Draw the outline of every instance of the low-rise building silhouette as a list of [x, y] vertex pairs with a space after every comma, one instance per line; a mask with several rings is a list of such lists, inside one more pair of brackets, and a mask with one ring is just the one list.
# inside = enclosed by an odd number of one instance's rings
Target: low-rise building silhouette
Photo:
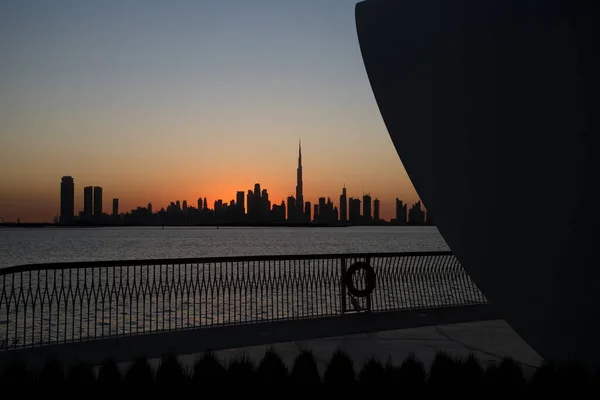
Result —
[[112, 201], [112, 215], [115, 216], [119, 215], [119, 200], [118, 198], [114, 198]]

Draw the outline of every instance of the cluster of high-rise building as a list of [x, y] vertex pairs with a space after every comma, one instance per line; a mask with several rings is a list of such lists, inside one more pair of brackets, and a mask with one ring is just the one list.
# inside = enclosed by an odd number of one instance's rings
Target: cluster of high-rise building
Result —
[[407, 210], [407, 205], [397, 198], [396, 203], [395, 218], [391, 220], [391, 224], [400, 224], [400, 225], [408, 223], [413, 224], [432, 224], [433, 222], [429, 216], [426, 217], [426, 212], [422, 210], [422, 206], [420, 201], [416, 202], [411, 208]]
[[119, 199], [115, 197], [112, 201], [112, 214], [109, 216], [103, 212], [103, 188], [98, 186], [88, 186], [84, 187], [84, 204], [83, 211], [80, 211], [76, 217], [75, 212], [75, 186], [73, 177], [69, 176], [63, 176], [61, 182], [61, 189], [60, 212], [59, 222], [62, 224], [71, 224], [77, 222], [87, 223], [92, 222], [102, 223], [107, 221], [107, 217], [112, 217], [111, 221], [115, 221], [119, 215]]
[[[184, 225], [221, 224], [262, 224], [293, 223], [297, 224], [314, 223], [333, 225], [366, 225], [387, 223], [380, 218], [380, 202], [377, 198], [373, 200], [369, 194], [364, 194], [362, 198], [348, 198], [345, 184], [339, 199], [339, 209], [330, 198], [320, 197], [315, 205], [303, 199], [302, 148], [299, 142], [298, 164], [296, 178], [296, 193], [279, 204], [272, 204], [267, 189], [261, 189], [260, 183], [256, 183], [248, 192], [238, 191], [235, 198], [226, 203], [220, 199], [214, 201], [213, 208], [209, 208], [207, 198], [199, 197], [195, 205], [189, 205], [186, 200], [172, 202], [166, 207], [154, 212], [151, 202], [145, 207], [139, 207], [128, 213], [119, 214], [119, 199], [113, 199], [112, 215], [104, 214], [102, 206], [102, 188], [97, 186], [88, 186], [84, 188], [84, 209], [75, 217], [74, 191], [74, 179], [70, 176], [63, 177], [61, 184], [61, 203], [59, 220], [61, 224], [85, 223], [112, 223], [154, 225], [167, 224]], [[410, 224], [429, 224], [419, 200], [408, 211], [406, 204], [396, 198], [396, 218], [389, 222], [396, 225]]]

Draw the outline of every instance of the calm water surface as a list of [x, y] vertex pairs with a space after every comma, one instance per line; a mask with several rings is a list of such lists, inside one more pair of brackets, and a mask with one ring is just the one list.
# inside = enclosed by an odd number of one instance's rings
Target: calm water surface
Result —
[[432, 251], [448, 250], [447, 245], [435, 227], [360, 227], [338, 228], [259, 228], [167, 227], [131, 227], [127, 228], [34, 228], [28, 229], [0, 228], [0, 268], [22, 264], [56, 262], [107, 260], [257, 255], [340, 253], [379, 252]]

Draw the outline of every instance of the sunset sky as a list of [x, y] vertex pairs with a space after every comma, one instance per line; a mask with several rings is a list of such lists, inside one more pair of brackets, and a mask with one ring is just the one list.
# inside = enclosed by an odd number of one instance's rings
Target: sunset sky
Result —
[[354, 20], [354, 0], [312, 0], [292, 1], [270, 0], [163, 0], [41, 1], [5, 0], [0, 3], [0, 216], [7, 222], [20, 217], [22, 222], [51, 221], [58, 212], [60, 181], [63, 174], [75, 177], [76, 212], [83, 208], [83, 186], [95, 185], [104, 187], [104, 212], [110, 212], [112, 197], [119, 197], [121, 212], [152, 202], [155, 210], [177, 199], [195, 204], [198, 197], [207, 197], [211, 206], [215, 199], [232, 200], [237, 190], [247, 191], [257, 182], [268, 189], [272, 202], [279, 202], [295, 191], [298, 138], [302, 138], [305, 199], [314, 202], [319, 196], [330, 196], [336, 205], [345, 182], [350, 197], [370, 193], [381, 200], [382, 218], [393, 218], [396, 196], [412, 204], [418, 198], [394, 149], [376, 105], [361, 58]]

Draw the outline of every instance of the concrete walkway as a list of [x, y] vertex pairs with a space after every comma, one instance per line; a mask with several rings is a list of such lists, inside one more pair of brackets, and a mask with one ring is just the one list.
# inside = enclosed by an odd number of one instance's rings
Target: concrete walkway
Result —
[[26, 361], [33, 366], [40, 367], [47, 356], [57, 356], [64, 366], [81, 359], [96, 364], [112, 355], [124, 370], [135, 357], [146, 354], [154, 366], [158, 366], [160, 356], [166, 353], [178, 354], [185, 367], [191, 368], [195, 360], [207, 349], [213, 349], [225, 366], [233, 358], [245, 354], [258, 363], [268, 348], [274, 347], [289, 366], [302, 349], [312, 349], [317, 359], [319, 368], [323, 372], [333, 352], [339, 349], [346, 351], [352, 358], [358, 368], [367, 360], [373, 357], [385, 362], [390, 358], [396, 363], [400, 363], [408, 354], [413, 353], [426, 364], [430, 363], [438, 351], [443, 350], [455, 356], [466, 356], [472, 352], [485, 364], [498, 361], [505, 357], [511, 357], [520, 363], [526, 372], [532, 372], [543, 360], [504, 321], [495, 316], [497, 312], [489, 307], [476, 306], [434, 310], [393, 312], [379, 315], [357, 314], [311, 320], [286, 321], [270, 323], [135, 336], [12, 351], [1, 355], [0, 361], [8, 361], [13, 357]]
[[[526, 373], [531, 373], [543, 362], [542, 358], [534, 351], [502, 320], [474, 322], [382, 331], [301, 341], [296, 341], [215, 351], [215, 353], [224, 364], [245, 353], [257, 363], [268, 349], [273, 346], [290, 367], [294, 359], [303, 348], [312, 349], [317, 359], [319, 368], [323, 372], [330, 357], [338, 348], [347, 352], [355, 362], [357, 368], [365, 361], [372, 357], [385, 362], [390, 358], [396, 363], [400, 362], [411, 352], [428, 365], [432, 361], [437, 351], [444, 350], [453, 355], [466, 356], [472, 352], [485, 364], [499, 361], [505, 357], [511, 357], [520, 363]], [[190, 368], [200, 354], [182, 355], [179, 360]], [[158, 365], [158, 359], [153, 359], [151, 364]]]
[[313, 341], [318, 339], [437, 325], [444, 325], [498, 319], [498, 312], [488, 304], [425, 310], [408, 310], [374, 314], [366, 313], [347, 314], [322, 318], [281, 321], [178, 331], [172, 331], [135, 336], [121, 336], [87, 341], [13, 350], [0, 354], [0, 365], [17, 359], [36, 368], [42, 365], [48, 357], [55, 357], [65, 366], [81, 360], [94, 364], [99, 364], [108, 357], [114, 358], [116, 362], [128, 362], [140, 356], [145, 356], [151, 359], [168, 354], [198, 354], [208, 350], [221, 350], [299, 341]]

